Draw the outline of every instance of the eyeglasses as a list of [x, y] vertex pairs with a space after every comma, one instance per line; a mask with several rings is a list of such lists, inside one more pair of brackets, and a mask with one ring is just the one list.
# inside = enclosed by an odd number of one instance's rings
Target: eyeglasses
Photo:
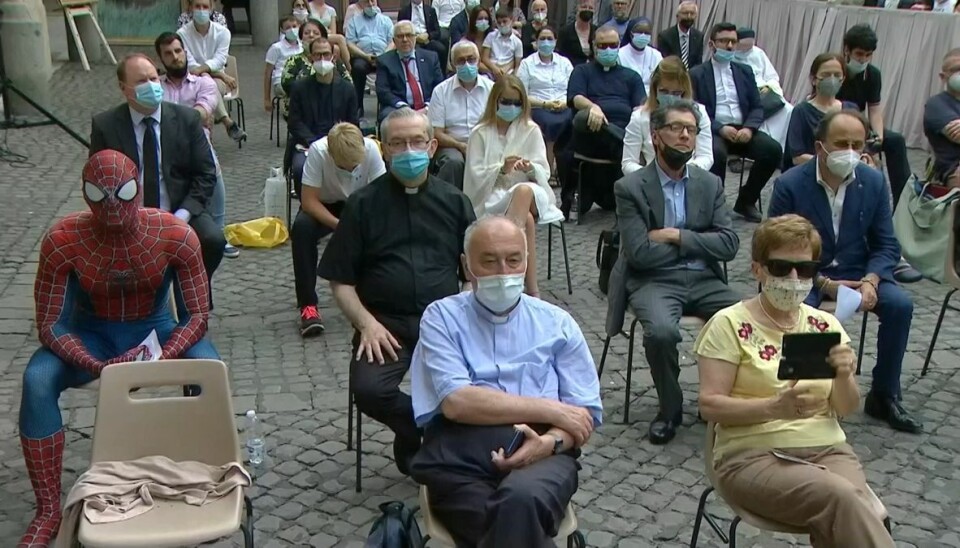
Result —
[[736, 38], [720, 38], [713, 40], [715, 45], [723, 47], [730, 45], [736, 46], [739, 40]]
[[509, 106], [522, 106], [523, 102], [519, 99], [511, 99], [501, 98], [497, 101], [500, 105]]
[[791, 272], [795, 270], [798, 278], [805, 279], [810, 279], [815, 277], [819, 270], [819, 265], [817, 261], [790, 261], [778, 259], [768, 259], [764, 264], [767, 270], [772, 276], [779, 277], [784, 277], [789, 276]]
[[454, 67], [460, 67], [466, 64], [477, 64], [479, 60], [476, 56], [472, 55], [464, 58], [459, 58], [454, 61]]
[[407, 150], [423, 151], [429, 149], [430, 141], [424, 137], [417, 137], [408, 140], [400, 139], [390, 139], [385, 144], [388, 150], [393, 153], [401, 152]]
[[600, 50], [619, 49], [620, 47], [619, 43], [615, 43], [599, 44], [600, 43], [596, 44], [596, 49]]
[[699, 126], [692, 124], [685, 124], [681, 122], [676, 122], [672, 123], [666, 124], [659, 129], [666, 129], [675, 134], [679, 134], [685, 130], [691, 135], [697, 135], [699, 132]]
[[398, 34], [394, 35], [394, 39], [399, 40], [411, 40], [416, 36], [412, 33], [400, 33], [402, 34]]

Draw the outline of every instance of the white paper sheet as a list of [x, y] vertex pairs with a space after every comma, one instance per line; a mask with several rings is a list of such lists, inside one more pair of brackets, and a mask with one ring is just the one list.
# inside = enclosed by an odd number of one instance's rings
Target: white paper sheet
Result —
[[862, 295], [858, 291], [842, 285], [838, 287], [837, 300], [835, 315], [840, 322], [845, 322], [856, 314], [861, 303], [862, 299]]
[[139, 359], [136, 361], [159, 361], [162, 353], [162, 348], [159, 342], [157, 332], [153, 329], [148, 336], [144, 340], [141, 345], [145, 346], [150, 354], [150, 359]]

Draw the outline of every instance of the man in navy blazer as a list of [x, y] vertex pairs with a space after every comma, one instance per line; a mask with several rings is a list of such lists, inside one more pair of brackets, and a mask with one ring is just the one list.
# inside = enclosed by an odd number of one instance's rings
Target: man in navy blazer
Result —
[[443, 79], [438, 57], [435, 53], [429, 50], [415, 47], [416, 40], [412, 24], [408, 21], [399, 21], [394, 27], [394, 37], [395, 49], [387, 52], [378, 57], [376, 83], [376, 89], [379, 106], [378, 122], [383, 120], [391, 112], [403, 106], [407, 106], [422, 112], [429, 104], [433, 90]]
[[880, 318], [876, 357], [871, 390], [866, 397], [864, 412], [886, 422], [895, 429], [913, 433], [922, 432], [922, 425], [905, 411], [901, 404], [900, 375], [912, 319], [913, 305], [909, 296], [894, 280], [893, 271], [902, 254], [893, 230], [889, 192], [881, 173], [859, 161], [868, 133], [868, 123], [858, 111], [843, 110], [826, 114], [817, 129], [816, 158], [789, 170], [776, 181], [768, 212], [770, 217], [792, 213], [802, 215], [815, 226], [821, 235], [823, 246], [820, 257], [820, 273], [805, 303], [818, 307], [825, 296], [835, 299], [840, 284], [859, 290], [862, 298], [861, 310], [872, 311]]
[[447, 46], [441, 38], [441, 29], [435, 8], [421, 0], [413, 0], [401, 7], [398, 13], [398, 21], [409, 21], [413, 24], [416, 35], [416, 43], [417, 47], [431, 51], [437, 54], [441, 68], [447, 65]]
[[758, 130], [763, 121], [763, 113], [760, 96], [752, 69], [748, 65], [732, 62], [738, 38], [736, 25], [728, 22], [720, 22], [711, 29], [709, 44], [713, 59], [690, 70], [695, 100], [704, 105], [712, 122], [714, 163], [710, 171], [725, 181], [728, 152], [754, 161], [745, 185], [741, 189], [733, 210], [749, 221], [759, 222], [762, 218], [757, 206], [763, 188], [780, 165], [783, 151], [779, 144], [770, 136]]

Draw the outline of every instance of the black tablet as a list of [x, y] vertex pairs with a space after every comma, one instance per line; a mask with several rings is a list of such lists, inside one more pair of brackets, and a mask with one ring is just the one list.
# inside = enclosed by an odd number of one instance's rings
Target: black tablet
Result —
[[786, 380], [834, 379], [836, 375], [835, 369], [826, 361], [832, 348], [841, 343], [841, 336], [839, 332], [828, 332], [824, 333], [792, 333], [784, 335], [777, 379]]

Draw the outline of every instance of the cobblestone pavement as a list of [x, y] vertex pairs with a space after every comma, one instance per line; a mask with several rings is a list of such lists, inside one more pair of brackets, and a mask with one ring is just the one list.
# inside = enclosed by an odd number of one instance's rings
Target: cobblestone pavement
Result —
[[[318, 285], [327, 330], [323, 336], [304, 341], [298, 335], [289, 246], [266, 250], [244, 250], [238, 260], [224, 260], [213, 282], [217, 305], [209, 333], [231, 370], [236, 414], [256, 407], [268, 426], [269, 465], [253, 492], [259, 546], [359, 546], [377, 514], [377, 505], [390, 498], [414, 502], [418, 487], [395, 470], [390, 452], [391, 433], [366, 419], [363, 432], [363, 492], [354, 492], [354, 456], [346, 447], [347, 368], [351, 330], [335, 307], [326, 284]], [[698, 497], [704, 486], [702, 455], [704, 424], [696, 416], [697, 371], [688, 355], [681, 376], [687, 401], [685, 423], [670, 446], [654, 447], [643, 438], [657, 406], [651, 380], [641, 369], [634, 377], [631, 425], [622, 425], [626, 339], [619, 336], [612, 344], [602, 383], [607, 422], [585, 452], [579, 490], [574, 499], [580, 524], [590, 546], [678, 546], [689, 542]], [[921, 379], [919, 372], [944, 289], [930, 282], [908, 286], [917, 306], [903, 376], [906, 406], [924, 420], [927, 434], [916, 436], [897, 433], [859, 414], [843, 422], [851, 443], [864, 463], [869, 482], [886, 505], [894, 521], [894, 536], [900, 546], [960, 546], [960, 429], [957, 425], [960, 379], [957, 373], [959, 318], [952, 312], [941, 334], [930, 374]], [[83, 207], [77, 178], [87, 151], [53, 127], [9, 132], [8, 147], [29, 156], [32, 167], [0, 164], [0, 184], [4, 213], [0, 220], [0, 368], [4, 373], [0, 387], [0, 545], [12, 546], [34, 511], [32, 494], [18, 446], [16, 421], [22, 370], [37, 345], [32, 294], [39, 240], [54, 218]], [[227, 180], [229, 223], [261, 216], [260, 195], [269, 167], [281, 164], [281, 149], [267, 139], [269, 122], [260, 93], [263, 52], [258, 48], [237, 48], [250, 139], [239, 150], [218, 127], [214, 138]], [[599, 232], [613, 223], [613, 214], [594, 209], [581, 226], [566, 225], [574, 293], [567, 295], [560, 256], [554, 256], [553, 279], [541, 283], [543, 297], [569, 310], [579, 322], [598, 361], [602, 350], [605, 300], [597, 288], [594, 254]], [[99, 65], [88, 73], [70, 63], [53, 76], [54, 111], [85, 135], [92, 114], [121, 101], [112, 66]], [[95, 393], [70, 390], [61, 399], [68, 440], [63, 484], [67, 490], [88, 463], [95, 412]], [[746, 295], [756, 290], [747, 267], [751, 225], [735, 220], [743, 244], [738, 258], [730, 264], [731, 284]], [[808, 539], [762, 533], [743, 525], [740, 545], [787, 546], [806, 543]], [[875, 356], [877, 320], [870, 320], [864, 368], [869, 371]], [[540, 231], [538, 245], [541, 277], [546, 275], [546, 231]], [[701, 536], [702, 545], [720, 544], [709, 530]], [[728, 195], [737, 191], [737, 176], [728, 176]], [[910, 154], [917, 169], [926, 155], [917, 150]], [[724, 518], [732, 517], [721, 502], [712, 504]], [[855, 320], [847, 328], [856, 340], [860, 324]], [[688, 332], [682, 348], [689, 352], [693, 334]], [[239, 535], [216, 546], [239, 545]], [[637, 367], [646, 368], [638, 348]], [[865, 390], [870, 375], [860, 379]]]

